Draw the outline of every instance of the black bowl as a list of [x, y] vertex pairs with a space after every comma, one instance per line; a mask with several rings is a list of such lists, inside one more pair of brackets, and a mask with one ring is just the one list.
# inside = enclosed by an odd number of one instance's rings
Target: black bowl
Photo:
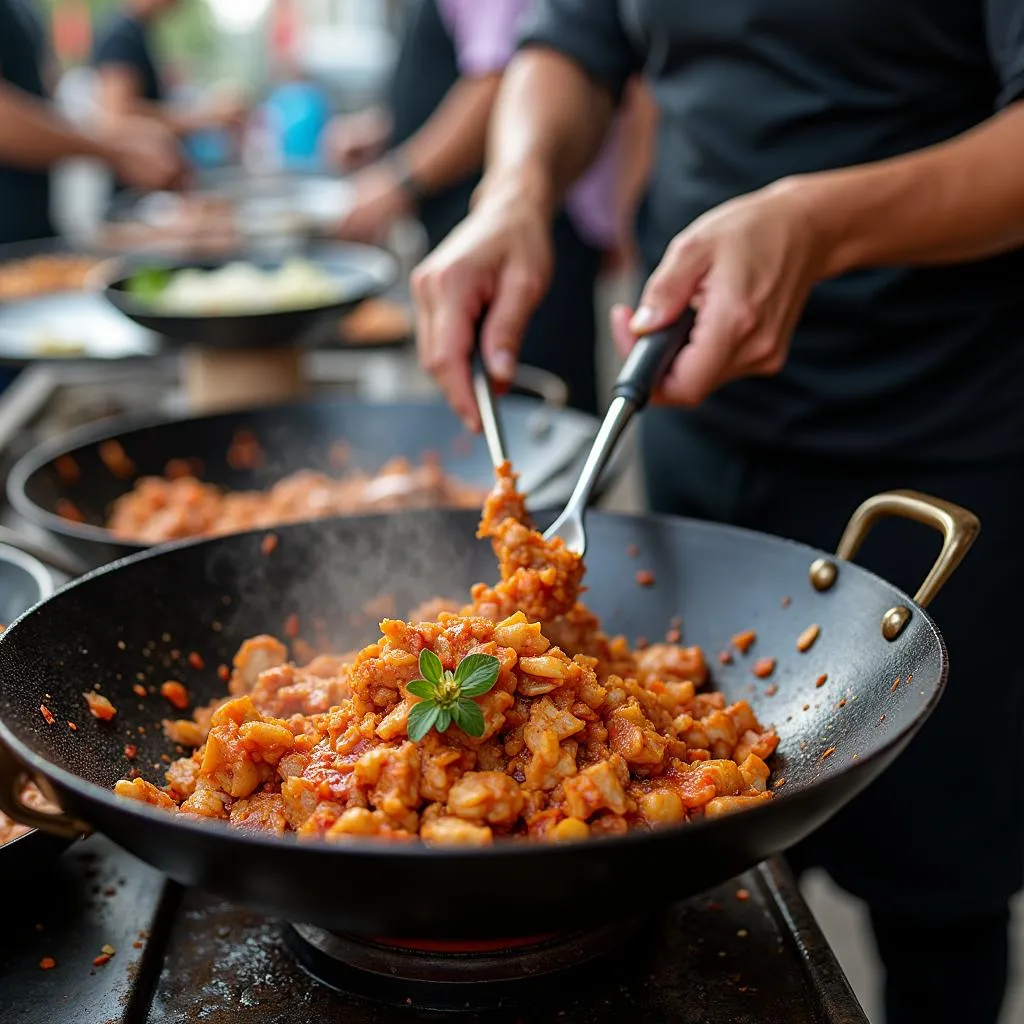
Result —
[[[337, 243], [325, 243], [311, 247], [302, 255], [323, 268], [341, 284], [340, 297], [335, 301], [313, 307], [247, 314], [203, 315], [169, 315], [157, 311], [128, 291], [128, 283], [134, 270], [145, 267], [175, 270], [190, 268], [213, 270], [229, 261], [176, 261], [138, 258], [112, 261], [100, 269], [101, 282], [106, 299], [131, 320], [171, 341], [211, 349], [249, 349], [290, 347], [301, 343], [322, 320], [344, 316], [366, 299], [381, 294], [393, 285], [397, 276], [397, 261], [386, 251], [369, 246]], [[244, 259], [265, 270], [275, 270], [284, 261], [257, 258], [247, 255]]]

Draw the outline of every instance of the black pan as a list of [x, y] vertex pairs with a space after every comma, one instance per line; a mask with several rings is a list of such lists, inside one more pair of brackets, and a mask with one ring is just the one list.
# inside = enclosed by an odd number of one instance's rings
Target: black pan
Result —
[[[338, 300], [314, 307], [248, 314], [202, 315], [176, 315], [160, 313], [128, 290], [128, 282], [133, 270], [143, 267], [174, 269], [191, 268], [214, 269], [227, 261], [175, 261], [137, 258], [116, 260], [102, 267], [97, 276], [106, 280], [104, 295], [121, 312], [136, 323], [171, 341], [212, 349], [249, 349], [286, 347], [304, 340], [321, 321], [346, 315], [365, 299], [382, 294], [395, 282], [398, 262], [384, 250], [368, 246], [344, 243], [318, 243], [304, 250], [303, 257], [317, 263], [337, 281], [341, 290]], [[275, 269], [282, 261], [249, 256], [245, 259], [264, 269]]]
[[[14, 621], [29, 608], [52, 594], [55, 588], [52, 576], [40, 562], [16, 548], [0, 543], [0, 624], [5, 625]], [[34, 863], [44, 861], [64, 848], [68, 840], [34, 830], [0, 847], [0, 872], [6, 877], [13, 877], [12, 873], [22, 871]]]
[[[468, 436], [448, 406], [434, 402], [410, 402], [396, 405], [341, 401], [275, 406], [186, 419], [128, 417], [86, 427], [31, 451], [16, 464], [8, 479], [8, 495], [17, 511], [34, 523], [56, 534], [91, 567], [139, 550], [143, 545], [118, 542], [103, 526], [113, 501], [131, 487], [132, 481], [115, 477], [101, 459], [100, 444], [113, 438], [119, 441], [140, 475], [162, 474], [169, 459], [199, 456], [204, 462], [204, 480], [232, 489], [265, 488], [288, 473], [306, 467], [336, 473], [331, 461], [331, 446], [343, 438], [350, 446], [352, 466], [373, 472], [394, 455], [417, 460], [427, 451], [438, 453], [446, 470], [464, 481], [488, 489], [494, 476], [483, 438]], [[502, 403], [511, 456], [534, 508], [553, 507], [567, 500], [585, 451], [597, 431], [597, 419], [575, 411], [550, 407], [524, 397], [509, 397]], [[240, 428], [252, 431], [268, 455], [264, 466], [251, 470], [234, 469], [225, 461], [232, 439]], [[77, 482], [67, 483], [58, 470], [58, 459], [69, 454], [81, 471]], [[56, 514], [61, 498], [71, 501], [88, 522], [76, 524]], [[615, 477], [611, 471], [604, 480], [606, 487]]]
[[[932, 620], [907, 595], [852, 563], [840, 562], [806, 546], [740, 529], [670, 518], [591, 515], [587, 600], [612, 631], [657, 638], [675, 616], [682, 616], [686, 642], [702, 644], [713, 656], [738, 629], [757, 630], [756, 654], [778, 658], [776, 697], [754, 688], [749, 658], [715, 669], [715, 683], [731, 699], [749, 696], [762, 720], [777, 724], [781, 740], [773, 771], [786, 780], [775, 799], [743, 813], [660, 831], [560, 845], [497, 844], [487, 849], [433, 849], [414, 844], [332, 846], [250, 834], [176, 817], [114, 796], [109, 787], [125, 772], [124, 743], [139, 745], [138, 767], [154, 782], [161, 778], [160, 701], [132, 698], [136, 673], [155, 683], [182, 672], [197, 704], [225, 691], [215, 671], [248, 635], [280, 631], [285, 616], [328, 617], [339, 651], [374, 638], [374, 626], [349, 622], [369, 598], [391, 593], [401, 609], [439, 592], [454, 594], [496, 574], [489, 548], [473, 539], [475, 514], [434, 512], [321, 521], [282, 528], [272, 557], [261, 554], [262, 533], [243, 534], [141, 554], [77, 580], [20, 620], [0, 638], [0, 745], [9, 751], [0, 768], [0, 803], [35, 825], [40, 820], [15, 806], [11, 791], [23, 770], [51, 784], [67, 815], [47, 827], [70, 834], [89, 825], [183, 884], [194, 885], [288, 920], [365, 934], [464, 939], [534, 935], [666, 904], [714, 885], [801, 840], [874, 779], [901, 752], [940, 699], [948, 671], [944, 644]], [[922, 599], [932, 596], [972, 542], [978, 523], [968, 512], [897, 493], [876, 499], [854, 518], [840, 549], [851, 556], [871, 523], [882, 514], [906, 514], [945, 529], [947, 543]], [[98, 724], [86, 715], [81, 692], [97, 683], [121, 710], [112, 725]], [[804, 655], [795, 650], [796, 636], [813, 621], [823, 627], [819, 641]], [[202, 672], [182, 666], [172, 653], [198, 652], [207, 666]], [[633, 580], [638, 567], [656, 570], [654, 586], [638, 587]], [[39, 711], [46, 702], [59, 724], [48, 727]], [[828, 672], [828, 684], [816, 690], [815, 678]], [[896, 676], [913, 681], [892, 689]], [[77, 734], [62, 723], [77, 720]]]

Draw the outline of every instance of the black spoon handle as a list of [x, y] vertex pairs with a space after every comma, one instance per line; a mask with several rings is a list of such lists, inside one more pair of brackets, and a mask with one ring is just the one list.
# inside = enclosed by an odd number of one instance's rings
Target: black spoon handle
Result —
[[614, 385], [613, 396], [630, 400], [636, 409], [644, 408], [653, 392], [663, 380], [676, 357], [689, 340], [695, 320], [695, 312], [688, 308], [675, 323], [666, 328], [641, 337], [629, 354]]

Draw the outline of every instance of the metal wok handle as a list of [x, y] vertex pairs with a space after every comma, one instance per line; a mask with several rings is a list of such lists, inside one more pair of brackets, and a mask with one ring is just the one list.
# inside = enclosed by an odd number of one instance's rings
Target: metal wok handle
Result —
[[19, 797], [25, 782], [31, 780], [38, 786], [47, 800], [57, 806], [59, 802], [47, 780], [34, 776], [24, 768], [4, 745], [0, 743], [0, 811], [18, 823], [66, 839], [76, 839], [93, 831], [89, 825], [62, 812], [50, 813], [26, 806]]
[[[893, 516], [909, 519], [938, 530], [943, 536], [942, 548], [933, 566], [914, 597], [915, 603], [924, 609], [928, 606], [953, 574], [975, 541], [980, 530], [980, 522], [973, 513], [956, 504], [911, 490], [898, 490], [880, 494], [866, 500], [853, 514], [838, 545], [837, 558], [852, 561], [870, 530], [880, 520]], [[903, 630], [913, 613], [903, 605], [890, 609], [882, 619], [882, 634], [888, 640], [895, 640]]]

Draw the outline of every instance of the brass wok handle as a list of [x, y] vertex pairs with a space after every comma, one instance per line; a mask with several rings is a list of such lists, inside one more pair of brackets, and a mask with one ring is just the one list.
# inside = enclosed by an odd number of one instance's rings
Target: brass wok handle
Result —
[[0, 742], [0, 811], [18, 823], [65, 839], [76, 839], [91, 832], [91, 826], [62, 812], [49, 813], [26, 806], [21, 800], [20, 793], [26, 781], [32, 780], [50, 803], [59, 804], [55, 793], [46, 779], [31, 775], [4, 745]]
[[[911, 490], [896, 490], [873, 496], [862, 503], [852, 516], [837, 547], [836, 557], [848, 561], [854, 558], [872, 527], [881, 520], [893, 516], [908, 519], [934, 528], [943, 535], [942, 548], [934, 564], [914, 597], [915, 604], [925, 609], [948, 581], [975, 541], [980, 530], [980, 522], [973, 513], [956, 504]], [[901, 605], [888, 610], [882, 620], [882, 634], [888, 640], [893, 641], [901, 634], [912, 614], [908, 607]], [[820, 559], [811, 567], [812, 582], [817, 589], [827, 589], [836, 577], [836, 566]]]

